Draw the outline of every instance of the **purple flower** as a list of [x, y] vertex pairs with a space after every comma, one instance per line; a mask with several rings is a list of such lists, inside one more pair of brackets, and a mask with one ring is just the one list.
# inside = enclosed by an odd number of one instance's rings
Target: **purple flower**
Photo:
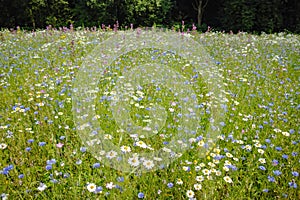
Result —
[[278, 160], [273, 159], [275, 160], [272, 161], [272, 165], [275, 166], [279, 164]]
[[20, 179], [22, 179], [24, 176], [24, 174], [21, 174], [17, 177]]
[[31, 143], [35, 142], [34, 141], [34, 139], [30, 139], [26, 142]]
[[281, 156], [283, 157], [281, 158], [288, 159], [288, 155], [285, 154]]
[[275, 178], [272, 176], [268, 176], [268, 180], [271, 182], [275, 182]]
[[97, 187], [95, 192], [98, 193], [99, 193], [104, 189], [100, 186]]
[[260, 169], [264, 171], [267, 169], [263, 166], [259, 166], [259, 170]]
[[51, 170], [52, 169], [52, 165], [48, 165], [44, 168], [46, 168], [46, 170]]
[[81, 147], [80, 150], [82, 153], [86, 152], [86, 147]]
[[292, 156], [294, 156], [294, 157], [298, 155], [298, 153], [296, 152], [292, 152]]
[[52, 179], [49, 181], [55, 184], [58, 183], [58, 180], [56, 179]]
[[70, 175], [69, 173], [64, 173], [63, 176], [63, 178], [67, 178], [71, 176]]
[[124, 177], [118, 177], [117, 180], [119, 182], [124, 182]]
[[282, 172], [278, 170], [274, 170], [276, 171], [273, 171], [274, 175], [278, 176], [282, 174]]
[[282, 148], [280, 147], [276, 147], [274, 148], [278, 151], [282, 151]]
[[144, 193], [140, 192], [138, 194], [138, 198], [140, 199], [144, 198]]
[[99, 168], [100, 167], [100, 163], [95, 163], [94, 165], [93, 163], [93, 168]]
[[299, 173], [295, 171], [293, 171], [292, 174], [293, 176], [298, 177], [299, 175]]
[[47, 160], [46, 164], [47, 162], [47, 165], [52, 165], [56, 163], [56, 160], [54, 159], [50, 159], [52, 160]]
[[289, 186], [295, 188], [297, 188], [297, 184], [294, 182], [289, 182]]
[[174, 184], [170, 182], [170, 183], [167, 184], [168, 188], [172, 188], [174, 185]]
[[45, 146], [46, 144], [46, 142], [39, 142], [39, 144], [37, 145], [41, 146]]

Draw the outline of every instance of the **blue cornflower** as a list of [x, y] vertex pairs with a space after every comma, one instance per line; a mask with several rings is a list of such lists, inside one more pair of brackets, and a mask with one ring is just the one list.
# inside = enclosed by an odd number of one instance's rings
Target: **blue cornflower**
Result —
[[77, 160], [76, 163], [78, 165], [80, 165], [82, 162], [82, 160]]
[[17, 177], [20, 179], [24, 178], [24, 174], [21, 174]]
[[282, 147], [276, 147], [274, 148], [278, 151], [282, 151]]
[[86, 152], [86, 147], [80, 147], [80, 151], [83, 153]]
[[269, 139], [264, 140], [268, 143], [271, 143], [271, 140]]
[[295, 188], [297, 188], [297, 184], [294, 182], [289, 182], [289, 186]]
[[60, 140], [64, 140], [65, 138], [65, 136], [60, 136]]
[[46, 170], [51, 170], [52, 169], [52, 165], [46, 165], [45, 169], [46, 167]]
[[219, 155], [218, 155], [213, 158], [213, 159], [217, 160], [221, 160], [221, 156]]
[[234, 171], [238, 170], [236, 169], [238, 168], [234, 165], [231, 165], [230, 168]]
[[293, 176], [298, 177], [299, 175], [299, 173], [295, 171], [293, 171], [292, 174]]
[[298, 153], [296, 152], [292, 152], [292, 156], [294, 156], [294, 157], [298, 155]]
[[123, 191], [122, 187], [118, 185], [115, 185], [115, 188], [118, 189], [120, 190], [118, 191]]
[[262, 149], [266, 149], [268, 147], [266, 145], [262, 145], [261, 147]]
[[267, 193], [269, 190], [267, 189], [262, 189], [264, 190], [262, 191]]
[[268, 180], [271, 182], [275, 182], [275, 178], [272, 176], [268, 176]]
[[198, 136], [196, 139], [197, 142], [203, 139], [203, 136]]
[[69, 173], [64, 173], [63, 178], [67, 178], [71, 176], [70, 175]]
[[64, 173], [63, 177], [65, 178], [69, 178], [70, 176], [70, 174], [68, 173]]
[[58, 183], [58, 180], [56, 179], [52, 179], [49, 181], [55, 184]]
[[47, 160], [46, 164], [47, 162], [47, 165], [52, 165], [56, 163], [56, 160], [54, 159], [50, 159], [52, 160]]
[[278, 170], [274, 170], [276, 171], [273, 171], [274, 175], [278, 176], [282, 174], [282, 172]]
[[34, 141], [34, 139], [30, 139], [26, 142], [31, 143], [35, 142]]
[[140, 192], [138, 194], [138, 198], [140, 198], [140, 199], [144, 198], [144, 193]]
[[9, 171], [13, 169], [13, 165], [10, 165], [5, 168]]
[[28, 153], [31, 149], [31, 147], [26, 147], [25, 149]]
[[39, 144], [37, 145], [41, 146], [45, 146], [46, 144], [46, 142], [39, 142]]
[[267, 169], [263, 166], [259, 166], [259, 170], [260, 169], [265, 171]]
[[7, 175], [9, 174], [9, 171], [13, 169], [13, 165], [10, 165], [8, 166], [4, 168], [3, 167], [2, 174]]
[[274, 160], [276, 159], [272, 160], [272, 165], [275, 166], [279, 164], [278, 160]]
[[104, 189], [100, 186], [98, 186], [95, 191], [97, 193], [99, 193]]
[[124, 177], [118, 177], [117, 180], [119, 182], [124, 182]]
[[99, 168], [100, 167], [100, 163], [95, 163], [94, 165], [93, 163], [93, 168]]
[[170, 183], [167, 184], [168, 188], [172, 188], [174, 185], [174, 184], [170, 182]]
[[288, 159], [288, 155], [284, 154], [283, 153], [282, 158], [287, 159]]

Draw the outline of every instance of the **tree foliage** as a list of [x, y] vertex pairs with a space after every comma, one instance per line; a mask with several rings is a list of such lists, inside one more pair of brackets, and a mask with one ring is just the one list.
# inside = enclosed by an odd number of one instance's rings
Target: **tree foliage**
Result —
[[151, 26], [154, 24], [159, 25], [170, 26], [175, 23], [180, 23], [183, 19], [186, 23], [198, 23], [198, 27], [208, 25], [219, 30], [271, 32], [287, 30], [300, 33], [300, 0], [21, 0], [0, 0], [0, 27], [14, 28], [18, 26], [32, 29], [43, 28], [50, 24], [55, 27], [64, 26], [68, 26], [72, 23], [75, 27], [82, 26], [95, 26], [100, 27], [104, 24], [119, 25], [124, 27], [133, 24], [136, 26]]

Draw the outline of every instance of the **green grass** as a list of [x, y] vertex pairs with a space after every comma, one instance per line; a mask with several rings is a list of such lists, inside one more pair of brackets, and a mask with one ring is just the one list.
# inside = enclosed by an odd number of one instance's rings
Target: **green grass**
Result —
[[[235, 35], [220, 33], [209, 33], [194, 35], [194, 40], [204, 46], [214, 62], [223, 81], [224, 87], [222, 105], [226, 111], [224, 123], [217, 143], [207, 152], [205, 157], [198, 156], [202, 148], [196, 141], [191, 149], [186, 152], [179, 159], [162, 169], [145, 173], [126, 173], [110, 168], [97, 159], [88, 151], [84, 151], [84, 146], [75, 129], [72, 110], [72, 84], [86, 57], [102, 41], [108, 38], [114, 32], [70, 31], [64, 32], [51, 30], [32, 33], [2, 31], [0, 39], [0, 92], [1, 96], [0, 111], [0, 195], [8, 195], [8, 199], [138, 199], [138, 193], [143, 193], [145, 199], [187, 199], [187, 190], [193, 190], [197, 199], [300, 199], [299, 186], [300, 182], [296, 172], [300, 173], [299, 145], [300, 141], [300, 93], [299, 88], [300, 66], [300, 36], [282, 33], [269, 35], [263, 34], [259, 36], [242, 33]], [[182, 72], [182, 68], [189, 61], [170, 55], [161, 56], [159, 51], [154, 53], [146, 49], [122, 56], [107, 69], [112, 72], [98, 82], [99, 92], [96, 108], [104, 132], [112, 137], [111, 141], [115, 144], [119, 143], [120, 129], [109, 110], [109, 102], [100, 100], [105, 91], [111, 92], [113, 88], [107, 78], [118, 79], [125, 67], [135, 62], [140, 64], [151, 62], [149, 55], [159, 54], [157, 59], [168, 59], [168, 64], [188, 78], [193, 72], [191, 66]], [[160, 85], [161, 91], [156, 90], [157, 85], [149, 84], [142, 90], [145, 98], [138, 104], [146, 106], [160, 98], [159, 104], [166, 108], [166, 125], [177, 126], [178, 124], [172, 120], [179, 109], [169, 113], [170, 102], [179, 100], [164, 85]], [[177, 134], [175, 129], [163, 127], [158, 134], [143, 141], [156, 149], [164, 147], [163, 142], [171, 140], [172, 134]], [[144, 120], [151, 114], [132, 103], [130, 115], [133, 121], [141, 126], [148, 125]], [[198, 102], [209, 102], [211, 98], [204, 96], [208, 93], [204, 77], [200, 77], [195, 88], [198, 94], [203, 94], [203, 98], [198, 97]], [[125, 134], [121, 144], [130, 146], [133, 152], [145, 151], [134, 146], [131, 138]], [[202, 121], [198, 124], [207, 127], [210, 107], [204, 105]], [[89, 182], [103, 188], [97, 192], [89, 192], [87, 188]], [[50, 170], [46, 170], [47, 162], [52, 159], [56, 161]], [[111, 189], [106, 188], [106, 184], [112, 182], [117, 186]], [[41, 192], [38, 188], [42, 182], [48, 187]], [[199, 131], [196, 136], [204, 136], [207, 128], [203, 128], [203, 132]], [[227, 175], [232, 179], [232, 183], [227, 183], [224, 179]], [[193, 187], [197, 183], [203, 187], [198, 191]], [[205, 175], [205, 169], [211, 170], [209, 176]], [[95, 163], [100, 163], [100, 167], [93, 167]], [[8, 165], [13, 165], [12, 169], [8, 170]], [[46, 143], [43, 147], [40, 142]]]

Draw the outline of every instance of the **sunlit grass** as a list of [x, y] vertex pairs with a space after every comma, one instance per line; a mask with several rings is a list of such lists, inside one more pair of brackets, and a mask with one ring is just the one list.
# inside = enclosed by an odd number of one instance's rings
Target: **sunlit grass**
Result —
[[[55, 31], [51, 30], [32, 33], [19, 32], [14, 34], [7, 31], [1, 32], [0, 75], [0, 92], [1, 96], [0, 113], [0, 194], [11, 199], [136, 199], [140, 198], [151, 199], [188, 199], [189, 195], [199, 199], [296, 199], [300, 198], [299, 185], [300, 160], [299, 155], [300, 131], [299, 127], [300, 121], [299, 79], [300, 75], [300, 36], [282, 33], [278, 34], [257, 36], [244, 33], [233, 35], [221, 33], [209, 33], [194, 35], [194, 39], [202, 44], [211, 56], [224, 80], [225, 98], [222, 105], [226, 116], [218, 142], [202, 159], [198, 154], [203, 144], [199, 137], [193, 148], [167, 168], [145, 174], [125, 173], [109, 168], [96, 159], [87, 151], [76, 133], [72, 113], [72, 83], [85, 58], [99, 43], [115, 33], [99, 31]], [[159, 104], [167, 109], [167, 126], [174, 116], [169, 110], [171, 102], [177, 99], [161, 85], [162, 94], [158, 92], [156, 86], [150, 84], [142, 90], [144, 98], [138, 104], [144, 106], [153, 103], [155, 99], [160, 99]], [[115, 144], [119, 142], [119, 128], [108, 109], [108, 104], [99, 93], [97, 112], [101, 119], [107, 117], [103, 129]], [[145, 63], [152, 59], [146, 49], [144, 52], [133, 52], [120, 58], [111, 68], [111, 72], [115, 72], [119, 64], [119, 76], [124, 67], [139, 61]], [[174, 130], [165, 126], [159, 134], [144, 141], [154, 148], [161, 148], [168, 140]], [[145, 117], [150, 114], [136, 105], [133, 98], [131, 117], [138, 124], [145, 126]], [[173, 67], [185, 75], [190, 75], [192, 71], [181, 69], [187, 62], [170, 59]], [[125, 135], [123, 139], [133, 151], [139, 151], [133, 144], [130, 137]], [[106, 91], [109, 82], [104, 79], [98, 81], [101, 92]], [[200, 81], [203, 90], [197, 92], [204, 95], [198, 101], [203, 102], [210, 100], [205, 97], [205, 83]], [[203, 104], [204, 116], [209, 116], [209, 106]], [[208, 124], [203, 116], [202, 126]]]

